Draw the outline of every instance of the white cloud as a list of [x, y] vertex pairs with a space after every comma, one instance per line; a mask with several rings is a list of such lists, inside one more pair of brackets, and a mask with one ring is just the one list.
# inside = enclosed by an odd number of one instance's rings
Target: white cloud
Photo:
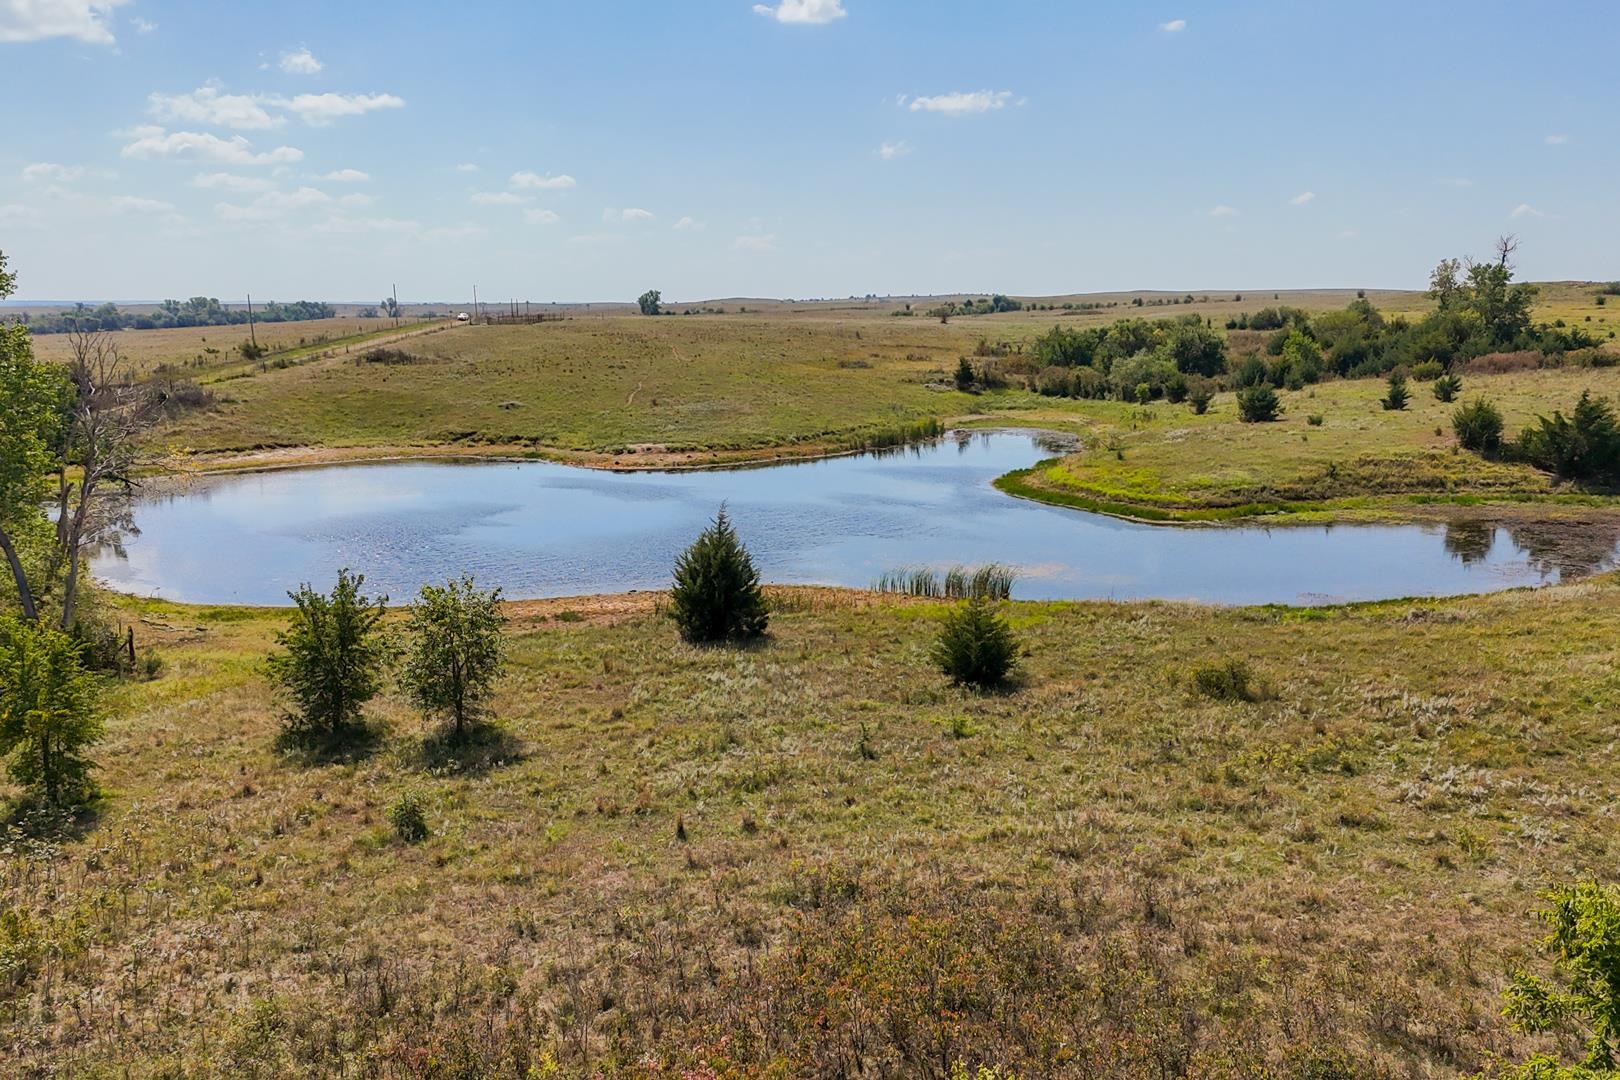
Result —
[[340, 118], [359, 115], [379, 109], [404, 107], [405, 101], [393, 94], [342, 94], [329, 92], [318, 94], [301, 94], [285, 100], [275, 98], [275, 103], [290, 110], [310, 126], [325, 126]]
[[1185, 19], [1178, 18], [1159, 24], [1159, 30], [1169, 33], [1177, 33], [1186, 29], [1187, 23]]
[[908, 107], [910, 111], [931, 111], [953, 116], [976, 114], [1002, 109], [1013, 98], [1010, 91], [979, 90], [972, 92], [954, 92], [933, 96], [923, 96], [910, 99]]
[[470, 202], [476, 205], [521, 205], [526, 201], [522, 196], [509, 192], [476, 192], [470, 196]]
[[89, 44], [112, 45], [116, 42], [109, 25], [113, 10], [129, 0], [0, 0], [0, 42], [29, 42], [55, 38], [70, 38]]
[[222, 172], [200, 173], [192, 179], [192, 185], [199, 188], [224, 190], [238, 192], [251, 192], [268, 190], [274, 186], [270, 180], [258, 177], [252, 177]]
[[1462, 177], [1450, 177], [1448, 178], [1441, 178], [1437, 181], [1440, 185], [1460, 189], [1471, 188], [1474, 182], [1470, 178]]
[[473, 163], [461, 163], [454, 166], [456, 172], [471, 173], [479, 170], [479, 166]]
[[548, 209], [529, 209], [524, 212], [524, 219], [527, 223], [548, 225], [558, 223], [561, 219], [556, 213]]
[[752, 9], [758, 14], [770, 17], [781, 23], [792, 24], [825, 24], [846, 16], [848, 12], [843, 8], [841, 0], [781, 0], [774, 6], [762, 3], [755, 4]]
[[72, 183], [80, 178], [86, 170], [81, 166], [69, 166], [55, 163], [42, 162], [26, 165], [21, 172], [22, 179], [26, 182], [54, 181], [61, 183]]
[[36, 228], [41, 226], [41, 213], [36, 208], [19, 204], [0, 205], [0, 226], [8, 228]]
[[139, 34], [143, 35], [152, 33], [159, 28], [157, 24], [139, 16], [131, 17], [131, 24]]
[[324, 65], [313, 55], [307, 47], [301, 47], [296, 50], [284, 52], [279, 57], [278, 65], [281, 71], [288, 74], [315, 75], [322, 71]]
[[330, 205], [333, 200], [325, 192], [309, 187], [301, 187], [292, 192], [274, 191], [268, 192], [246, 205], [220, 203], [215, 206], [215, 213], [224, 220], [243, 221], [267, 220], [282, 217], [299, 210]]
[[346, 168], [323, 174], [320, 178], [327, 181], [343, 183], [355, 183], [366, 182], [371, 179], [370, 175], [363, 171], [351, 168]]
[[602, 217], [604, 222], [611, 223], [630, 223], [651, 220], [656, 216], [651, 212], [641, 208], [632, 207], [623, 209], [609, 208], [604, 209]]
[[735, 238], [733, 245], [735, 249], [740, 251], [763, 252], [776, 250], [776, 234], [760, 234], [758, 235], [741, 235]]
[[248, 140], [239, 135], [224, 139], [211, 134], [187, 131], [167, 132], [161, 127], [139, 127], [126, 134], [133, 140], [122, 148], [121, 155], [128, 158], [143, 159], [162, 157], [190, 158], [239, 165], [268, 165], [297, 163], [305, 156], [299, 148], [283, 146], [261, 153], [254, 153]]
[[[519, 171], [512, 174], [509, 180], [510, 186], [517, 189], [558, 190], [572, 188], [577, 184], [572, 175], [564, 174], [554, 176], [548, 173], [543, 175], [530, 171]], [[467, 171], [463, 165], [462, 170]]]
[[912, 148], [904, 139], [891, 142], [886, 141], [878, 148], [877, 155], [884, 160], [894, 160], [912, 153]]
[[1545, 216], [1545, 214], [1528, 203], [1521, 203], [1510, 212], [1510, 218], [1517, 219], [1529, 217], [1539, 218]]
[[1215, 217], [1233, 217], [1238, 215], [1239, 211], [1228, 205], [1218, 205], [1211, 209], [1210, 216]]
[[1313, 191], [1305, 191], [1291, 198], [1290, 203], [1295, 206], [1303, 206], [1314, 200], [1317, 197]]
[[371, 205], [374, 200], [371, 195], [364, 193], [348, 193], [337, 200], [340, 205], [347, 208], [361, 208]]
[[108, 200], [108, 204], [114, 209], [120, 212], [147, 213], [173, 213], [175, 208], [172, 204], [164, 201], [135, 196], [121, 195], [115, 196]]
[[286, 118], [273, 115], [265, 109], [260, 98], [255, 96], [223, 93], [216, 86], [204, 86], [189, 93], [172, 95], [154, 92], [149, 97], [149, 111], [159, 119], [245, 130], [265, 130], [283, 126]]
[[1544, 142], [1548, 145], [1562, 145], [1570, 142], [1570, 136], [1562, 133], [1554, 133], [1546, 136]]
[[675, 222], [672, 228], [677, 231], [699, 231], [705, 228], [704, 223], [689, 215], [683, 216]]

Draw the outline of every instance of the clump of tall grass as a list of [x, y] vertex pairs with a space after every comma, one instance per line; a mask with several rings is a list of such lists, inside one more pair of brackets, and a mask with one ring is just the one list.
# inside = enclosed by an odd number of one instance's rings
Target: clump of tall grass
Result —
[[929, 598], [1005, 600], [1009, 598], [1018, 574], [1013, 567], [997, 563], [990, 563], [974, 568], [955, 565], [943, 572], [925, 567], [900, 568], [884, 572], [872, 586], [874, 592]]
[[878, 430], [860, 431], [849, 434], [837, 441], [839, 446], [852, 451], [889, 449], [926, 441], [944, 435], [945, 425], [937, 418], [930, 417], [920, 420], [906, 422]]

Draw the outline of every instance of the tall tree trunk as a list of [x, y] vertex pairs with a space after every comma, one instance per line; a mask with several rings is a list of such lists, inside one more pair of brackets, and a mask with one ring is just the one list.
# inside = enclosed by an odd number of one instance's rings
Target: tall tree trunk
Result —
[[15, 582], [24, 615], [29, 622], [37, 622], [37, 608], [22, 564], [10, 538], [4, 529], [0, 527], [0, 549], [5, 555]]

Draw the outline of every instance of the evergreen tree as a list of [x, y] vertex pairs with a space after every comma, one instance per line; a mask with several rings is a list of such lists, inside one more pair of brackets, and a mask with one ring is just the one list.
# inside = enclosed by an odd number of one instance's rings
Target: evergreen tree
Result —
[[950, 612], [946, 617], [932, 651], [936, 663], [954, 682], [985, 688], [1001, 683], [1016, 663], [1018, 644], [1007, 624], [983, 597], [975, 597]]
[[276, 636], [283, 651], [269, 657], [269, 676], [293, 709], [284, 719], [287, 735], [297, 742], [334, 743], [359, 726], [364, 705], [379, 692], [390, 651], [378, 627], [383, 615], [387, 597], [373, 599], [361, 594], [364, 575], [352, 575], [344, 568], [330, 597], [318, 593], [307, 583], [289, 595], [296, 605], [291, 625]]
[[764, 634], [768, 623], [768, 614], [752, 558], [741, 544], [723, 506], [714, 521], [676, 561], [672, 594], [673, 616], [684, 639], [695, 643], [748, 640]]
[[1386, 395], [1381, 401], [1383, 409], [1387, 411], [1395, 411], [1404, 410], [1407, 406], [1410, 396], [1405, 377], [1397, 371], [1389, 375]]
[[0, 620], [0, 756], [8, 757], [7, 768], [13, 779], [38, 794], [52, 807], [78, 804], [95, 792], [88, 773], [96, 766], [83, 754], [103, 734], [98, 680], [83, 668], [79, 646], [68, 634], [51, 627], [9, 618]]

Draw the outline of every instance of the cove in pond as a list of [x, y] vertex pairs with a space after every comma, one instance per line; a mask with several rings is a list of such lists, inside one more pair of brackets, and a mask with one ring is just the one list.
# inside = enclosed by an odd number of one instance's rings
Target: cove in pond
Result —
[[990, 486], [993, 478], [1052, 454], [1050, 436], [1027, 432], [960, 433], [904, 451], [723, 471], [611, 473], [541, 462], [380, 463], [212, 477], [134, 505], [135, 531], [95, 558], [93, 572], [116, 589], [191, 603], [288, 604], [287, 591], [305, 580], [324, 590], [343, 566], [366, 574], [368, 590], [403, 602], [422, 585], [469, 572], [515, 599], [666, 588], [673, 559], [724, 502], [766, 581], [867, 587], [887, 569], [998, 562], [1019, 568], [1015, 598], [1169, 598], [1233, 604], [1302, 604], [1471, 593], [1552, 582], [1613, 566], [1618, 538], [1613, 525], [1544, 532], [1479, 522], [1439, 525], [1185, 528], [1143, 525], [1007, 497]]

